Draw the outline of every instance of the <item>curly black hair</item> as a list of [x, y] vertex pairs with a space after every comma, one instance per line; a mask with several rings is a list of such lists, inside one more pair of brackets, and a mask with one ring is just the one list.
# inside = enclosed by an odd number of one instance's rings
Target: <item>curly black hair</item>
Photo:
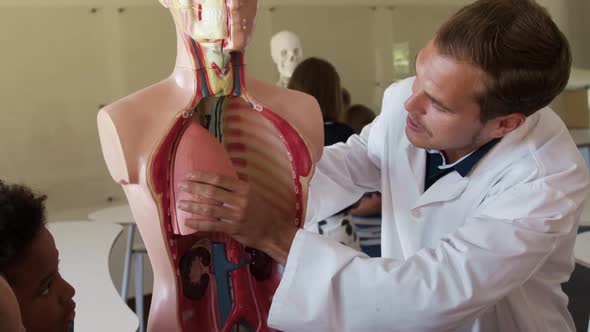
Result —
[[7, 271], [20, 257], [26, 250], [38, 232], [46, 224], [45, 210], [44, 202], [47, 196], [37, 194], [27, 187], [22, 185], [12, 184], [6, 184], [0, 180], [0, 274], [4, 275]]

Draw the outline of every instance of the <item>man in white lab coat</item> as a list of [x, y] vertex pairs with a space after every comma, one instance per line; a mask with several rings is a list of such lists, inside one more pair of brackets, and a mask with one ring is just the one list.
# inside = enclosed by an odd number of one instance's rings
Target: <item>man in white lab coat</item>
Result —
[[356, 201], [364, 192], [381, 191], [383, 204], [382, 258], [370, 259], [367, 255], [273, 219], [273, 211], [256, 211], [248, 206], [249, 188], [247, 183], [205, 173], [195, 173], [187, 191], [219, 200], [226, 205], [216, 206], [185, 202], [182, 208], [220, 220], [194, 222], [191, 226], [200, 231], [226, 232], [246, 245], [263, 250], [285, 265], [284, 277], [274, 297], [268, 325], [287, 331], [575, 331], [560, 284], [568, 280], [575, 264], [572, 253], [578, 223], [589, 182], [584, 162], [561, 119], [546, 105], [566, 86], [572, 61], [568, 43], [543, 8], [528, 0], [479, 0], [462, 9], [446, 23], [416, 57], [416, 76], [393, 85], [385, 92], [380, 116], [357, 136], [325, 150], [309, 189], [308, 220], [319, 220]]

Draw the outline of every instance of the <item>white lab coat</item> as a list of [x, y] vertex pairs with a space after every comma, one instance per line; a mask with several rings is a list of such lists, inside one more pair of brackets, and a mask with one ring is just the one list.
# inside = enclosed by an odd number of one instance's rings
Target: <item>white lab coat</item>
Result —
[[382, 258], [370, 259], [363, 254], [317, 235], [299, 230], [293, 243], [281, 283], [274, 297], [268, 325], [283, 331], [410, 331], [502, 331], [575, 331], [573, 321], [567, 309], [568, 299], [560, 288], [574, 268], [573, 247], [582, 204], [586, 197], [589, 181], [584, 162], [562, 121], [551, 109], [545, 108], [528, 117], [524, 125], [506, 136], [463, 178], [456, 172], [449, 173], [423, 193], [426, 151], [412, 146], [405, 134], [406, 113], [402, 104], [411, 94], [412, 78], [390, 86], [385, 93], [381, 115], [358, 136], [351, 137], [347, 142], [326, 149], [311, 184], [307, 220], [320, 219], [350, 205], [365, 192], [381, 190], [383, 203]]

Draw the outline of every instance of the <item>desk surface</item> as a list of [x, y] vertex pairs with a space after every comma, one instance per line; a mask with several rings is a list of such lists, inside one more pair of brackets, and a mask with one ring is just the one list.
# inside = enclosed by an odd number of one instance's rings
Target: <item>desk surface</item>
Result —
[[76, 290], [74, 299], [77, 303], [75, 325], [75, 331], [88, 332], [132, 332], [138, 329], [138, 320], [136, 316], [122, 300], [114, 286], [109, 271], [109, 257], [112, 246], [122, 230], [122, 226], [114, 224], [89, 222], [85, 221], [49, 223], [48, 228], [54, 237], [56, 245], [60, 253], [60, 271], [64, 279], [71, 283]]
[[123, 205], [119, 205], [98, 210], [93, 212], [88, 215], [88, 219], [92, 221], [106, 222], [110, 223], [123, 224], [131, 224], [135, 223], [130, 207], [127, 203]]

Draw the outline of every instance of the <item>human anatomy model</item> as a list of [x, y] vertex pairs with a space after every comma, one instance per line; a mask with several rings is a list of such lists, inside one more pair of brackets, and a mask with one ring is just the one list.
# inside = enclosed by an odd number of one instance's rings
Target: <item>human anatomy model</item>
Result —
[[306, 211], [307, 188], [316, 162], [321, 156], [323, 137], [321, 113], [315, 100], [307, 95], [248, 78], [245, 71], [244, 50], [253, 31], [258, 4], [256, 0], [159, 0], [173, 14], [177, 33], [177, 59], [175, 69], [169, 78], [124, 98], [102, 109], [98, 116], [99, 134], [104, 156], [112, 177], [122, 185], [148, 252], [154, 270], [154, 288], [148, 327], [148, 331], [272, 331], [266, 323], [272, 297], [281, 277], [276, 262], [263, 252], [244, 247], [228, 236], [214, 233], [197, 233], [184, 225], [185, 218], [196, 217], [177, 208], [177, 202], [199, 199], [177, 188], [191, 171], [210, 171], [241, 178], [248, 181], [261, 209], [274, 209], [282, 216], [277, 222], [290, 221], [301, 227]]

